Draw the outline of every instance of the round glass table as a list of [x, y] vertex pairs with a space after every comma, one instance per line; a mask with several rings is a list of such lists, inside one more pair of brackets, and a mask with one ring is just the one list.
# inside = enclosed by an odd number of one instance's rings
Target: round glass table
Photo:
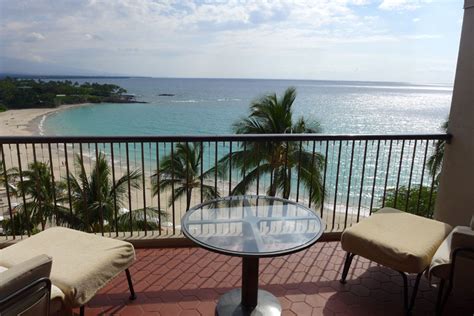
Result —
[[215, 252], [232, 256], [238, 256], [243, 258], [242, 267], [242, 288], [230, 291], [220, 298], [215, 312], [219, 315], [281, 315], [281, 307], [276, 297], [266, 291], [258, 289], [259, 257], [272, 257], [290, 254], [309, 247], [315, 243], [322, 234], [324, 227], [320, 218], [314, 211], [302, 205], [288, 200], [266, 196], [246, 195], [244, 196], [232, 196], [205, 202], [190, 209], [182, 219], [182, 232], [190, 239], [202, 247]]

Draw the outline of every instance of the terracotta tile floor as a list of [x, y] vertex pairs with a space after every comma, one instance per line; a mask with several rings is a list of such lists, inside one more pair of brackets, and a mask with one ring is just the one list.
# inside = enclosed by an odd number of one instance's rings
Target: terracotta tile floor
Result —
[[[347, 284], [342, 286], [338, 281], [345, 254], [337, 242], [321, 242], [306, 250], [289, 256], [260, 260], [260, 286], [277, 296], [282, 306], [284, 315], [402, 315], [402, 279], [398, 273], [358, 257], [354, 258]], [[136, 261], [131, 269], [132, 277], [138, 297], [135, 301], [128, 301], [129, 292], [124, 272], [95, 296], [86, 307], [86, 315], [161, 315], [165, 316], [182, 315], [213, 315], [218, 297], [231, 289], [241, 287], [241, 259], [217, 254], [198, 248], [177, 248], [175, 249], [138, 249]], [[423, 276], [415, 306], [414, 315], [434, 315], [434, 307], [437, 290], [430, 287]], [[450, 297], [445, 315], [474, 315], [474, 301], [457, 294]], [[414, 283], [414, 277], [410, 277], [411, 282]]]

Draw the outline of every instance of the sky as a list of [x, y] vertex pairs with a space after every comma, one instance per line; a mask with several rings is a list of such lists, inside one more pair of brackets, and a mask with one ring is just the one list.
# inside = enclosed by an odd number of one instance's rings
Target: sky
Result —
[[118, 75], [167, 77], [297, 79], [386, 81], [453, 84], [463, 12], [463, 0], [283, 0], [279, 1], [261, 0], [180, 0], [0, 0], [0, 73], [44, 74], [49, 75]]

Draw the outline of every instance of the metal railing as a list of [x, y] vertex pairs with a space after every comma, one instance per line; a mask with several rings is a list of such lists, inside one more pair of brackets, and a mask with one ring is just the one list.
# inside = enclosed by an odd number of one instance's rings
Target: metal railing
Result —
[[450, 136], [445, 134], [415, 135], [332, 135], [310, 134], [281, 134], [273, 135], [175, 136], [99, 137], [0, 137], [0, 205], [3, 233], [7, 238], [31, 234], [51, 226], [60, 225], [110, 236], [146, 236], [152, 238], [181, 235], [180, 220], [189, 207], [215, 197], [245, 193], [285, 197], [308, 206], [318, 213], [326, 224], [326, 232], [341, 231], [384, 206], [391, 206], [425, 216], [431, 216], [436, 193], [436, 181], [427, 169], [427, 162], [434, 150], [437, 142], [449, 141]]

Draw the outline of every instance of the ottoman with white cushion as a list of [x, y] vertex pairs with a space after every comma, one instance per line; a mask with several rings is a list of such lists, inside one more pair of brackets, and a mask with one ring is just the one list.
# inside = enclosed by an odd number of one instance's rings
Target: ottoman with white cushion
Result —
[[[370, 260], [400, 272], [404, 281], [404, 301], [406, 313], [410, 311], [413, 306], [420, 278], [422, 274], [430, 264], [435, 253], [440, 245], [452, 229], [450, 225], [434, 220], [415, 215], [391, 208], [383, 208], [343, 232], [341, 239], [341, 245], [347, 254], [342, 276], [341, 283], [345, 283], [352, 259], [355, 255], [359, 255]], [[410, 304], [408, 302], [408, 282], [406, 273], [417, 273], [417, 277]]]
[[135, 253], [133, 245], [127, 242], [99, 236], [61, 227], [54, 227], [46, 230], [8, 247], [0, 251], [0, 266], [9, 268], [33, 257], [43, 254], [53, 257], [50, 277], [52, 284], [52, 311], [56, 310], [60, 301], [62, 313], [71, 312], [72, 308], [80, 307], [82, 315], [84, 311], [84, 305], [104, 286], [117, 275], [125, 270], [131, 291], [131, 299], [136, 298], [128, 269], [135, 259]]

